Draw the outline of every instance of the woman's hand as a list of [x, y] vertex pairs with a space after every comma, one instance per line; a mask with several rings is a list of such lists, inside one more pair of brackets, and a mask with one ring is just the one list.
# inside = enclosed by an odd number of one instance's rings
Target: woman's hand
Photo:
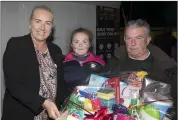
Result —
[[43, 106], [43, 108], [47, 110], [49, 117], [53, 119], [58, 119], [56, 118], [60, 117], [60, 113], [56, 105], [54, 104], [56, 103], [54, 103], [49, 100], [45, 100], [45, 101], [42, 106]]

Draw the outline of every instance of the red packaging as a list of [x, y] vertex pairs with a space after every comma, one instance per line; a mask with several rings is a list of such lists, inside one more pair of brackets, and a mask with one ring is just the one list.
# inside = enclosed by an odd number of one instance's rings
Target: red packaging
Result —
[[95, 110], [99, 110], [100, 108], [100, 99], [98, 97], [97, 99], [91, 100], [92, 106], [94, 111]]
[[107, 107], [101, 107], [101, 109], [93, 115], [86, 115], [86, 118], [85, 116], [84, 120], [113, 120], [113, 114], [108, 114]]

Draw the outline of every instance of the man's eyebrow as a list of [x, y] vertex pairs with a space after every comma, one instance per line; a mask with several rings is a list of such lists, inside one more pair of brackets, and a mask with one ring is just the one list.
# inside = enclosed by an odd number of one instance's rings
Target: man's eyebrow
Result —
[[139, 36], [135, 36], [138, 37], [143, 37], [143, 35], [137, 35]]

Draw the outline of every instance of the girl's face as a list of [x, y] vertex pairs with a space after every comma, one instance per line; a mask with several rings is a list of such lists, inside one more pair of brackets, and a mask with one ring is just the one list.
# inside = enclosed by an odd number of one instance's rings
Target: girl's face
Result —
[[77, 32], [79, 33], [76, 33], [73, 37], [71, 45], [72, 48], [74, 53], [76, 54], [74, 55], [81, 56], [86, 56], [88, 52], [91, 45], [89, 40], [89, 36], [85, 33], [81, 32]]

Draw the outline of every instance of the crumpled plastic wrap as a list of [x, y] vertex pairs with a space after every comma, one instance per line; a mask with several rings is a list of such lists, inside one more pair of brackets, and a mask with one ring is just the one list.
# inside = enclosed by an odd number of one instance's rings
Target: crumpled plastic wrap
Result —
[[158, 94], [169, 97], [170, 99], [171, 95], [170, 97], [171, 86], [168, 84], [162, 82], [156, 81], [150, 78], [146, 77], [145, 78], [142, 85], [142, 89], [140, 93], [141, 93], [141, 97], [143, 97], [143, 95], [145, 92], [149, 92], [153, 93]]
[[167, 115], [171, 113], [167, 113], [168, 109], [172, 108], [173, 103], [172, 99], [170, 95], [171, 90], [171, 86], [168, 84], [158, 81], [152, 80], [154, 79], [148, 78], [146, 77], [143, 82], [142, 87], [142, 89], [140, 93], [140, 97], [144, 100], [145, 105], [143, 106], [141, 111], [140, 112], [142, 119], [147, 120], [151, 119], [154, 120], [161, 120]]

